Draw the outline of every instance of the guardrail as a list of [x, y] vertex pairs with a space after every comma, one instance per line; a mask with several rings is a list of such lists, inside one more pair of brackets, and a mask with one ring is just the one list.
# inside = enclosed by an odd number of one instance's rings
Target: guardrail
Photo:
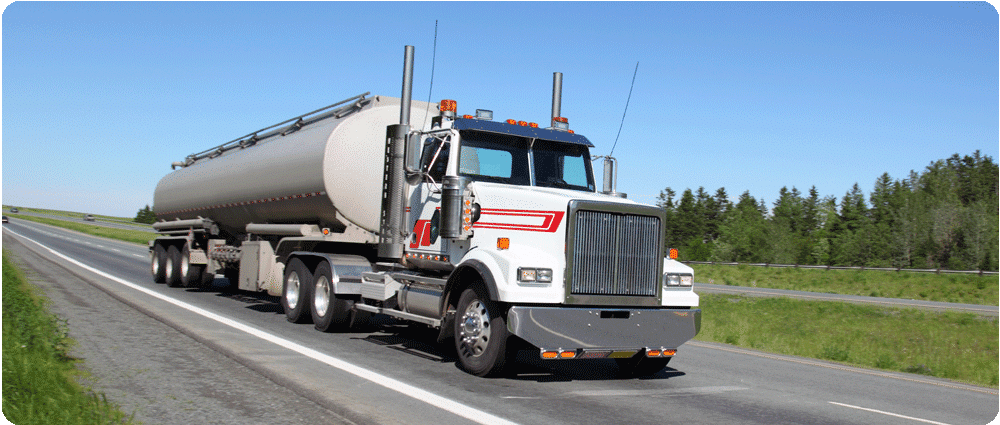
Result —
[[964, 270], [930, 269], [917, 269], [895, 268], [873, 267], [841, 266], [813, 265], [785, 264], [761, 263], [721, 262], [695, 261], [681, 261], [682, 263], [687, 264], [713, 265], [736, 266], [740, 265], [766, 267], [789, 268], [815, 269], [826, 270], [863, 270], [884, 271], [907, 272], [918, 272], [942, 274], [976, 274], [980, 276], [1000, 276], [1000, 272], [995, 271], [973, 270]]

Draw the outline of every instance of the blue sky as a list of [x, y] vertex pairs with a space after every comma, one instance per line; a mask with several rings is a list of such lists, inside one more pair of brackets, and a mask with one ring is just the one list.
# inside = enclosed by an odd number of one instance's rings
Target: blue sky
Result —
[[457, 99], [460, 113], [492, 108], [496, 117], [548, 123], [553, 72], [564, 72], [562, 111], [573, 129], [595, 143], [594, 155], [608, 155], [618, 133], [634, 69], [639, 62], [634, 88], [614, 156], [619, 160], [619, 191], [651, 204], [662, 189], [725, 189], [733, 200], [745, 191], [771, 205], [782, 186], [840, 197], [856, 182], [868, 194], [881, 173], [900, 179], [938, 159], [980, 151], [996, 160], [1000, 155], [1000, 111], [998, 107], [998, 12], [991, 4], [967, 2], [671, 3], [646, 2], [358, 3], [220, 3], [25, 3], [8, 4], [2, 18], [2, 203], [131, 217], [152, 200], [156, 182], [170, 171], [170, 163], [249, 132], [363, 92], [399, 97], [404, 44], [416, 46], [414, 99], [428, 100], [435, 19], [438, 33], [432, 100]]

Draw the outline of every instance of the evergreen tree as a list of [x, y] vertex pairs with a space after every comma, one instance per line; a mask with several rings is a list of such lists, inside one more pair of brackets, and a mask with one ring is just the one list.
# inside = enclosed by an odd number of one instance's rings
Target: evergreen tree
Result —
[[139, 210], [134, 220], [134, 222], [138, 223], [151, 224], [155, 222], [156, 218], [149, 205], [146, 205], [144, 208]]

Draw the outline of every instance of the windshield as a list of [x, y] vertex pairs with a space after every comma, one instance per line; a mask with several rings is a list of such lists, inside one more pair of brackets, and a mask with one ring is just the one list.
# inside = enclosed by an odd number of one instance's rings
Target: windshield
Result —
[[540, 140], [533, 140], [516, 136], [476, 131], [463, 131], [458, 170], [458, 174], [474, 180], [519, 185], [530, 185], [563, 188], [593, 192], [595, 189], [588, 148], [584, 146]]

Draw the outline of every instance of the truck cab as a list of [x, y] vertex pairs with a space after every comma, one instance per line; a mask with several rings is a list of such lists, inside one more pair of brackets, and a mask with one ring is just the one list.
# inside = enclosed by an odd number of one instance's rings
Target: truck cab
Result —
[[681, 344], [695, 335], [701, 326], [697, 295], [692, 291], [693, 269], [667, 257], [663, 228], [665, 217], [661, 209], [627, 200], [622, 194], [597, 192], [588, 139], [568, 129], [568, 119], [554, 117], [550, 129], [522, 121], [495, 122], [490, 111], [478, 110], [476, 115], [456, 116], [456, 101], [445, 100], [431, 130], [410, 136], [411, 188], [407, 203], [412, 229], [404, 256], [408, 266], [423, 270], [436, 270], [449, 282], [437, 311], [454, 313], [455, 342], [465, 368], [476, 374], [488, 374], [502, 368], [502, 355], [491, 341], [515, 335], [539, 350], [542, 359], [615, 358], [625, 369], [641, 373], [662, 369]]

